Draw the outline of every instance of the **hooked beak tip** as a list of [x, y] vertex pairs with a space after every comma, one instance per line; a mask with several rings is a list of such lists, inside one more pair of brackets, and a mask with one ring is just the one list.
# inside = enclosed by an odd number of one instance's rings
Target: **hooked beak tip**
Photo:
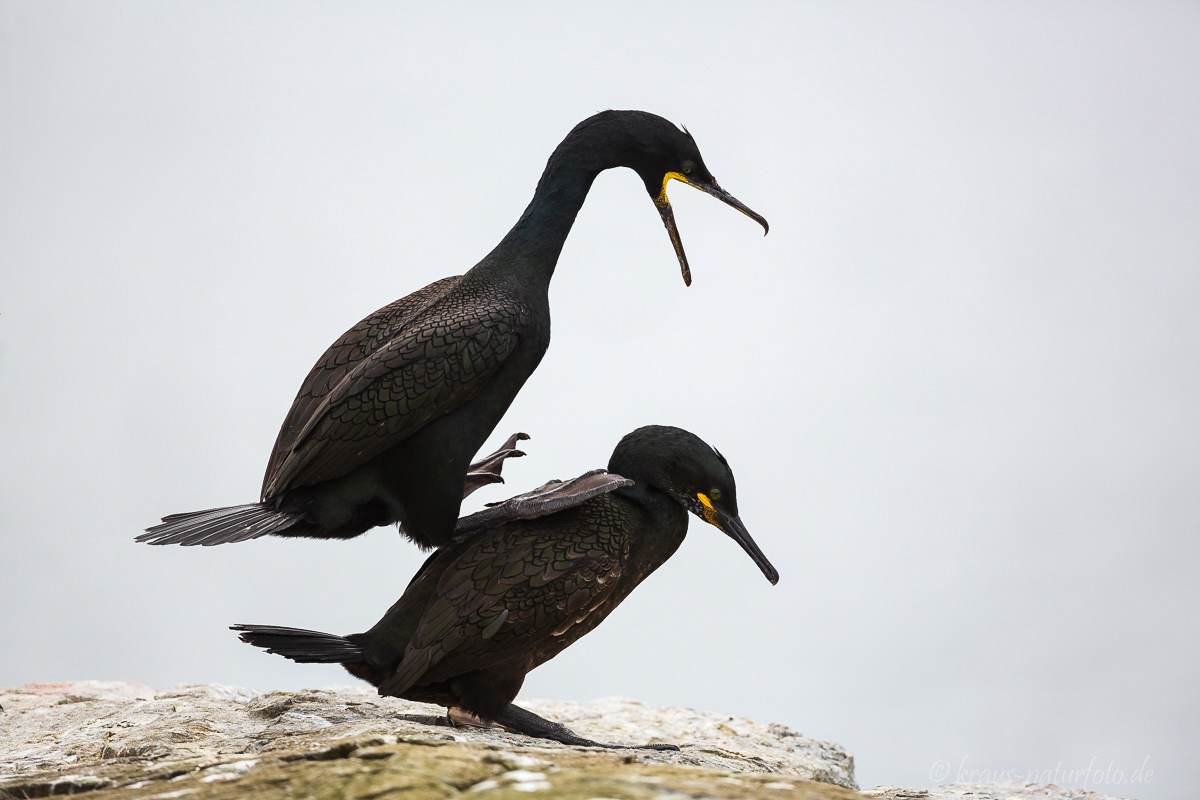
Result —
[[769, 231], [769, 225], [766, 219], [730, 194], [713, 181], [711, 184], [699, 182], [687, 182], [692, 186], [720, 200], [761, 225], [764, 229], [764, 237]]

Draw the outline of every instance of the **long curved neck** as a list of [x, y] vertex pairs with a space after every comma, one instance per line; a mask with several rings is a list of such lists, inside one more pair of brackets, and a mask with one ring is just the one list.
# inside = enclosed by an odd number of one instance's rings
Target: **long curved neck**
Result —
[[586, 126], [586, 121], [575, 128], [553, 152], [539, 181], [533, 199], [515, 225], [476, 269], [488, 277], [514, 278], [523, 285], [548, 286], [563, 246], [596, 176], [603, 170], [625, 164], [619, 153], [622, 148], [611, 130], [597, 130], [595, 126]]

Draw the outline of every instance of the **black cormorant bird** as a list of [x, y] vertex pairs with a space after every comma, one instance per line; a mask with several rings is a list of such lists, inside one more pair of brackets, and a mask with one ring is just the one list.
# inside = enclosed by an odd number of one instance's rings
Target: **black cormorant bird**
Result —
[[546, 352], [551, 334], [547, 288], [564, 243], [596, 175], [609, 168], [628, 167], [637, 172], [662, 216], [687, 284], [691, 274], [665, 191], [672, 178], [709, 193], [767, 227], [767, 221], [723, 190], [706, 166], [692, 136], [661, 117], [640, 111], [605, 111], [579, 123], [552, 153], [529, 206], [496, 248], [465, 275], [442, 279], [377, 311], [352, 328], [328, 349], [307, 376], [282, 426], [266, 470], [259, 503], [169, 516], [137, 539], [152, 544], [214, 545], [268, 535], [350, 539], [373, 527], [399, 522], [403, 531], [422, 547], [441, 546], [452, 539], [471, 457], [478, 451]]
[[674, 553], [685, 537], [689, 511], [726, 533], [746, 551], [773, 585], [779, 576], [739, 519], [734, 476], [723, 456], [692, 433], [673, 427], [647, 426], [625, 436], [615, 449], [606, 472], [599, 470], [564, 483], [556, 482], [459, 521], [455, 541], [431, 554], [398, 601], [369, 632], [345, 636], [275, 626], [237, 625], [243, 641], [302, 663], [342, 663], [348, 671], [376, 686], [380, 694], [460, 709], [523, 734], [552, 739], [569, 745], [602, 746], [512, 704], [529, 672], [596, 627], [643, 580]]

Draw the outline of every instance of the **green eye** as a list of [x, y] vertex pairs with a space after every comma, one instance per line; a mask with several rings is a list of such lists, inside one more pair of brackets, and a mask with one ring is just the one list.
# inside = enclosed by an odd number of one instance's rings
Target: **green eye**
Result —
[[693, 171], [693, 165], [690, 163], [685, 163], [682, 167], [683, 174], [688, 175]]
[[714, 488], [710, 493], [711, 499], [715, 501], [720, 500], [722, 494], [719, 489]]

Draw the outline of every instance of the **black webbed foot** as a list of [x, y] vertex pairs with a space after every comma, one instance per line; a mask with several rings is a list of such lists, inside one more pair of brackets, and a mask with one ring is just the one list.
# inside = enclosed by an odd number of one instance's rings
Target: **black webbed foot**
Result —
[[680, 749], [677, 745], [664, 743], [640, 745], [616, 745], [597, 742], [579, 736], [562, 724], [549, 721], [525, 709], [509, 703], [496, 718], [497, 723], [515, 732], [533, 737], [549, 739], [569, 746], [594, 747], [612, 749], [649, 749], [663, 751], [676, 751]]
[[464, 489], [464, 499], [480, 487], [493, 483], [503, 483], [504, 479], [501, 474], [504, 462], [507, 458], [522, 457], [526, 454], [516, 447], [518, 442], [530, 438], [528, 434], [520, 432], [509, 437], [499, 450], [472, 463], [468, 468]]

